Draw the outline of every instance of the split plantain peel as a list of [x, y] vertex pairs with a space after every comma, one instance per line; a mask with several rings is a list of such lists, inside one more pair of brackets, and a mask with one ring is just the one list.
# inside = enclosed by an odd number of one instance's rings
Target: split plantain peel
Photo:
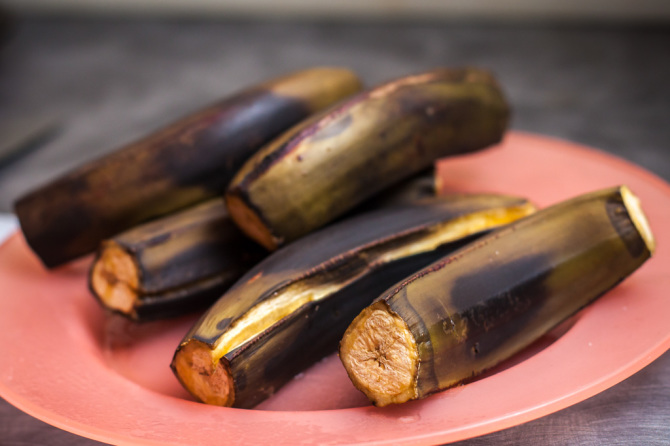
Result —
[[542, 210], [485, 236], [417, 272], [385, 292], [354, 319], [341, 340], [339, 354], [351, 380], [377, 407], [421, 398], [465, 382], [520, 351], [616, 285], [642, 265], [654, 253], [655, 241], [638, 200], [627, 187], [622, 186], [590, 193]]
[[[245, 273], [268, 255], [267, 250], [245, 236], [230, 219], [222, 198], [215, 198], [182, 211], [139, 225], [103, 242], [89, 272], [89, 287], [91, 292], [106, 309], [138, 322], [175, 317], [192, 312], [205, 310]], [[352, 215], [375, 209], [412, 203], [421, 199], [435, 196], [436, 182], [435, 171], [431, 169], [386, 191], [352, 211]]]
[[199, 400], [209, 404], [249, 408], [269, 397], [296, 374], [323, 357], [335, 351], [339, 340], [352, 319], [378, 295], [390, 285], [485, 232], [534, 212], [533, 206], [521, 198], [496, 195], [458, 195], [424, 200], [418, 203], [378, 210], [350, 218], [311, 234], [275, 252], [247, 273], [209, 309], [184, 338], [173, 357], [172, 368], [181, 383]]

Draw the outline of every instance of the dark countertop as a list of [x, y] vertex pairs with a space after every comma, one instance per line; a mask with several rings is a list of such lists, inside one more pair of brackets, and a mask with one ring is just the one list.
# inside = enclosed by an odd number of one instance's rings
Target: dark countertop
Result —
[[[50, 20], [27, 20], [18, 24], [15, 35], [0, 51], [0, 124], [16, 119], [56, 119], [61, 129], [48, 144], [0, 168], [0, 211], [10, 211], [13, 199], [28, 189], [76, 165], [130, 141], [182, 115], [242, 87], [285, 72], [315, 65], [344, 65], [355, 69], [370, 84], [440, 65], [476, 65], [493, 69], [505, 88], [514, 109], [513, 128], [567, 139], [615, 153], [670, 181], [670, 49], [670, 29], [616, 26], [556, 25], [379, 24], [249, 23]], [[458, 444], [466, 445], [601, 445], [666, 445], [670, 438], [670, 353], [665, 354], [645, 369], [612, 388], [577, 405], [523, 425]], [[98, 444], [42, 423], [0, 400], [0, 445], [73, 445]]]

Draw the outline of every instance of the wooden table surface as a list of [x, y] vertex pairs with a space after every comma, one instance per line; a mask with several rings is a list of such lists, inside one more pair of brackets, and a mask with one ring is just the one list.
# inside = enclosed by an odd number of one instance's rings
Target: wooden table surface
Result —
[[[0, 50], [0, 123], [12, 120], [52, 119], [60, 128], [47, 144], [10, 163], [0, 164], [0, 211], [10, 211], [12, 200], [28, 189], [80, 163], [120, 146], [198, 107], [262, 79], [312, 65], [344, 65], [355, 69], [370, 84], [437, 66], [475, 65], [492, 68], [504, 86], [515, 111], [512, 128], [564, 138], [611, 152], [640, 165], [668, 181], [670, 177], [670, 29], [595, 25], [499, 25], [452, 23], [372, 23], [342, 24], [332, 23], [149, 21], [108, 21], [28, 18], [18, 22], [13, 36]], [[619, 384], [579, 404], [531, 422], [458, 444], [469, 445], [670, 445], [670, 353], [666, 353], [648, 367]], [[28, 416], [0, 399], [0, 445], [86, 445], [98, 443], [60, 430]]]

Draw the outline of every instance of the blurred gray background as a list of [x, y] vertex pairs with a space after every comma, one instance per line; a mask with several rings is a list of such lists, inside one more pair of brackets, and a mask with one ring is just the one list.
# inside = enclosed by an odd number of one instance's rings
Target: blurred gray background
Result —
[[[475, 65], [490, 68], [500, 79], [514, 108], [513, 128], [565, 138], [617, 153], [663, 176], [670, 171], [670, 158], [664, 153], [670, 139], [670, 127], [666, 125], [670, 100], [670, 42], [666, 18], [670, 2], [616, 2], [600, 16], [584, 6], [571, 16], [549, 10], [539, 19], [537, 7], [525, 15], [508, 13], [494, 21], [491, 12], [463, 11], [436, 13], [434, 20], [411, 10], [403, 21], [397, 12], [391, 19], [370, 12], [356, 17], [354, 6], [347, 17], [340, 11], [331, 17], [322, 10], [292, 18], [289, 13], [299, 2], [289, 2], [288, 15], [255, 14], [251, 5], [272, 2], [252, 1], [249, 10], [225, 13], [225, 1], [216, 12], [206, 14], [208, 1], [195, 1], [187, 16], [179, 16], [176, 5], [185, 3], [170, 1], [162, 12], [157, 2], [65, 1], [34, 0], [6, 2], [5, 8], [14, 14], [9, 36], [0, 53], [0, 133], [12, 137], [8, 129], [50, 122], [58, 130], [45, 145], [0, 169], [0, 210], [9, 211], [14, 197], [87, 159], [93, 158], [141, 136], [197, 108], [262, 79], [313, 65], [343, 65], [353, 68], [370, 84], [440, 65]], [[625, 21], [612, 13], [634, 3], [649, 14]], [[71, 12], [80, 3], [85, 10], [78, 14]], [[424, 1], [418, 6], [448, 3]]]

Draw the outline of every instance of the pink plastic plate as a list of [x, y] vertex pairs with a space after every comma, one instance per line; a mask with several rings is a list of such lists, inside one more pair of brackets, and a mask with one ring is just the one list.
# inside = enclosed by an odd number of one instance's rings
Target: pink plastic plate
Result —
[[88, 293], [85, 277], [88, 259], [53, 272], [46, 272], [17, 233], [0, 248], [0, 396], [29, 414], [68, 431], [105, 442], [144, 444], [212, 444], [216, 443], [309, 444], [376, 443], [437, 444], [473, 437], [529, 421], [583, 400], [623, 380], [662, 354], [670, 345], [670, 299], [666, 298], [670, 283], [670, 186], [642, 169], [603, 153], [567, 142], [514, 132], [497, 148], [440, 164], [444, 190], [474, 192], [493, 191], [527, 196], [542, 207], [584, 192], [625, 183], [641, 198], [659, 245], [655, 257], [617, 288], [513, 359], [475, 382], [414, 402], [382, 409], [371, 407], [349, 382], [337, 358], [333, 355], [311, 368], [254, 411], [207, 406], [193, 401], [180, 387], [168, 368], [172, 352], [194, 318], [138, 326], [106, 315]]

